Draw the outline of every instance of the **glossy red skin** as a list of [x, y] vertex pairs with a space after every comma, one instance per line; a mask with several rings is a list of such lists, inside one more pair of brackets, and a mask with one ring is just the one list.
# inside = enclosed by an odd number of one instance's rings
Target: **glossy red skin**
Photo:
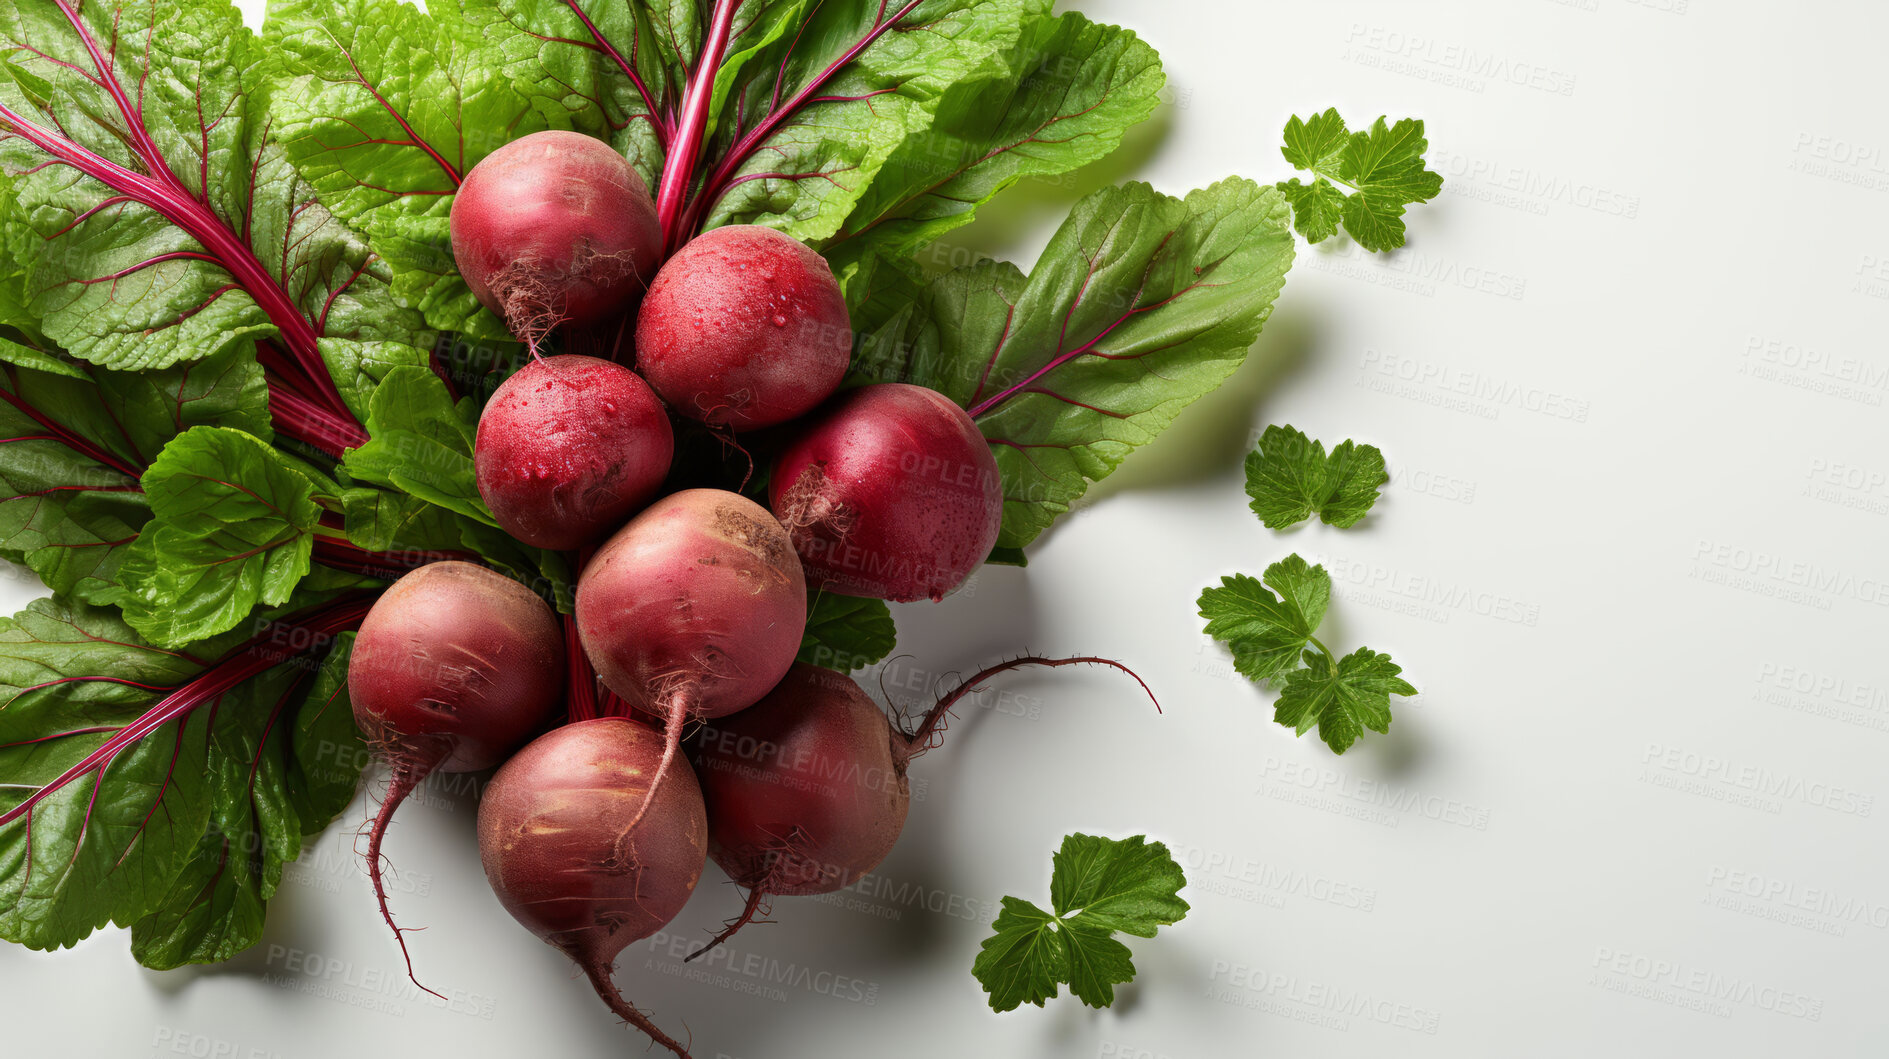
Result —
[[669, 712], [668, 694], [690, 685], [688, 708], [692, 716], [717, 717], [743, 709], [760, 699], [785, 674], [797, 654], [805, 626], [807, 584], [786, 533], [766, 510], [736, 493], [695, 488], [668, 495], [646, 508], [599, 549], [579, 577], [574, 608], [579, 637], [588, 658], [608, 688], [634, 705], [665, 719]]
[[668, 472], [674, 451], [673, 433], [665, 410], [648, 385], [626, 367], [598, 358], [564, 354], [529, 363], [499, 386], [481, 414], [474, 454], [479, 492], [503, 529], [528, 545], [555, 550], [574, 550], [604, 538], [655, 495]]
[[884, 383], [849, 390], [832, 400], [777, 457], [770, 481], [770, 507], [791, 534], [811, 585], [844, 594], [902, 601], [943, 598], [989, 556], [1002, 524], [1001, 476], [988, 444], [967, 413], [940, 393], [914, 384]]
[[540, 131], [507, 143], [472, 167], [456, 192], [449, 216], [453, 250], [458, 269], [481, 304], [503, 318], [520, 338], [538, 338], [553, 323], [590, 324], [633, 305], [661, 264], [662, 236], [653, 201], [641, 177], [627, 159], [601, 140], [572, 131]]
[[897, 841], [909, 808], [906, 740], [892, 728], [882, 709], [849, 677], [835, 671], [797, 663], [776, 688], [753, 707], [711, 723], [694, 741], [697, 769], [709, 810], [711, 855], [736, 883], [774, 895], [813, 895], [841, 890], [878, 865]]
[[705, 865], [708, 826], [701, 790], [690, 769], [672, 769], [634, 832], [626, 830], [645, 796], [663, 750], [663, 733], [628, 718], [605, 717], [564, 725], [534, 740], [499, 769], [482, 796], [478, 818], [480, 856], [487, 878], [504, 908], [527, 929], [583, 964], [599, 958], [607, 968], [624, 947], [661, 929], [685, 906]]
[[438, 768], [450, 772], [477, 771], [496, 765], [546, 723], [562, 698], [565, 678], [561, 628], [548, 604], [517, 582], [482, 566], [447, 560], [422, 566], [398, 579], [372, 606], [355, 639], [349, 662], [349, 692], [356, 723], [369, 741], [387, 748], [396, 756], [436, 740], [452, 748]]
[[848, 369], [852, 340], [849, 318], [837, 283], [824, 259], [795, 239], [763, 226], [736, 225], [714, 229], [692, 240], [663, 265], [640, 309], [636, 334], [638, 370], [672, 409], [703, 422], [744, 430], [781, 423], [809, 412], [837, 388]]

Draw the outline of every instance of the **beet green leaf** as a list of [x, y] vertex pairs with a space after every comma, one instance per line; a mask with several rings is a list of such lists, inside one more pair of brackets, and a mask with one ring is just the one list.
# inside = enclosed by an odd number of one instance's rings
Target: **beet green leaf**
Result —
[[884, 601], [822, 592], [810, 598], [808, 620], [798, 658], [803, 663], [848, 672], [876, 663], [889, 655], [896, 643], [896, 629], [891, 612]]
[[350, 711], [338, 692], [344, 656], [317, 670], [302, 660], [322, 656], [365, 611], [364, 599], [343, 599], [305, 612], [294, 620], [268, 620], [184, 652], [152, 648], [108, 610], [42, 599], [0, 625], [0, 793], [0, 937], [40, 949], [70, 946], [107, 923], [134, 926], [134, 954], [155, 966], [222, 957], [256, 940], [261, 904], [274, 890], [283, 862], [298, 854], [301, 837], [320, 831], [351, 794], [362, 758], [357, 737], [331, 714]]
[[319, 336], [412, 339], [417, 320], [387, 295], [388, 271], [354, 234], [319, 206], [271, 138], [263, 94], [271, 89], [266, 53], [229, 4], [208, 0], [76, 4], [68, 0], [22, 0], [0, 8], [0, 37], [12, 43], [0, 75], [0, 162], [12, 177], [17, 204], [7, 225], [7, 246], [24, 266], [24, 295], [45, 334], [80, 359], [117, 369], [160, 368], [268, 338], [280, 344], [287, 357], [320, 386]]
[[142, 485], [153, 515], [128, 550], [120, 574], [128, 595], [121, 601], [128, 624], [158, 646], [180, 647], [236, 627], [257, 605], [284, 605], [311, 567], [315, 527], [321, 514], [316, 483], [273, 447], [242, 431], [216, 427], [196, 427], [172, 440], [142, 476]]
[[972, 219], [975, 209], [1021, 178], [1057, 176], [1093, 161], [1117, 148], [1126, 130], [1154, 111], [1164, 79], [1155, 51], [1128, 29], [1091, 22], [1074, 12], [1051, 18], [1030, 18], [1015, 46], [947, 89], [931, 127], [908, 136], [888, 159], [825, 250], [838, 268], [868, 252], [902, 257]]
[[[127, 548], [150, 513], [138, 479], [171, 437], [196, 425], [225, 426], [269, 438], [263, 372], [247, 351], [231, 347], [192, 364], [142, 372], [111, 371], [32, 348], [35, 359], [20, 358], [16, 351], [30, 347], [0, 344], [0, 358], [13, 362], [0, 370], [0, 553], [32, 568], [52, 589], [95, 604], [123, 600], [118, 572]], [[45, 363], [56, 372], [12, 366], [21, 363]]]

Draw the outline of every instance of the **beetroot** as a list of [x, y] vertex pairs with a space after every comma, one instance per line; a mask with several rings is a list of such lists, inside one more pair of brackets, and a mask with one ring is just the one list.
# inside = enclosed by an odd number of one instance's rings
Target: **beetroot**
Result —
[[770, 481], [770, 507], [791, 534], [811, 585], [844, 594], [902, 601], [943, 598], [988, 557], [1001, 527], [1003, 497], [998, 466], [983, 436], [964, 410], [936, 391], [909, 384], [887, 383], [852, 389], [833, 400], [777, 457]]
[[637, 368], [674, 411], [710, 424], [742, 430], [778, 424], [808, 412], [835, 390], [848, 368], [852, 339], [848, 314], [837, 283], [824, 259], [799, 241], [771, 229], [749, 224], [714, 229], [692, 240], [661, 267], [641, 307], [636, 330]]
[[480, 161], [466, 176], [452, 202], [450, 222], [453, 251], [459, 270], [481, 304], [504, 319], [513, 334], [534, 347], [559, 324], [591, 324], [632, 306], [660, 265], [663, 239], [654, 204], [640, 176], [626, 158], [601, 140], [575, 132], [542, 131], [511, 141]]
[[496, 774], [482, 798], [478, 821], [480, 856], [489, 882], [504, 908], [526, 928], [576, 961], [610, 1009], [679, 1056], [688, 1053], [625, 999], [610, 978], [614, 961], [626, 946], [661, 929], [683, 909], [705, 865], [707, 824], [702, 794], [693, 774], [684, 768], [658, 790], [654, 777], [664, 740], [656, 730], [624, 717], [604, 717], [566, 725], [541, 736], [511, 758]]
[[402, 932], [391, 916], [382, 877], [381, 845], [387, 828], [400, 803], [433, 771], [466, 772], [492, 768], [545, 723], [562, 696], [564, 683], [559, 626], [548, 604], [518, 583], [485, 567], [448, 560], [425, 565], [401, 577], [373, 605], [361, 625], [349, 659], [349, 692], [357, 726], [392, 768], [386, 793], [370, 828], [366, 854], [377, 902], [413, 973]]
[[668, 417], [650, 388], [630, 370], [607, 360], [566, 354], [529, 362], [497, 388], [481, 414], [474, 454], [479, 492], [503, 529], [529, 546], [570, 551], [594, 543], [618, 527], [655, 494], [668, 472], [675, 447]]
[[585, 654], [606, 687], [635, 707], [664, 720], [667, 742], [653, 786], [672, 771], [684, 726], [690, 719], [720, 717], [752, 705], [781, 680], [798, 652], [806, 620], [806, 584], [786, 533], [766, 510], [733, 492], [694, 488], [669, 495], [646, 508], [600, 548], [579, 576], [575, 607], [577, 632]]
[[748, 894], [741, 914], [690, 959], [700, 956], [750, 922], [770, 896], [829, 894], [850, 884], [882, 862], [900, 835], [909, 805], [908, 769], [911, 759], [929, 749], [941, 733], [951, 708], [967, 693], [995, 674], [1026, 665], [1100, 664], [1137, 676], [1115, 661], [1093, 657], [1051, 658], [1023, 657], [986, 668], [939, 699], [911, 734], [898, 730], [850, 676], [830, 670], [798, 663], [778, 686], [753, 707], [710, 723], [690, 745], [709, 810], [711, 857]]

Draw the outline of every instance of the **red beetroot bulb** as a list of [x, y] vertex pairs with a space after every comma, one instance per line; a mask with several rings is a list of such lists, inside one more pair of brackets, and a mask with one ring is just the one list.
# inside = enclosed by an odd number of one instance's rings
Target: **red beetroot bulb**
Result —
[[480, 303], [503, 319], [514, 335], [534, 345], [559, 324], [592, 324], [634, 304], [661, 262], [662, 235], [651, 196], [638, 173], [624, 156], [599, 139], [574, 132], [542, 130], [503, 145], [472, 168], [456, 192], [450, 215], [452, 246], [458, 268]]
[[674, 440], [667, 414], [647, 384], [629, 369], [607, 360], [564, 354], [530, 362], [499, 386], [481, 414], [474, 453], [478, 490], [502, 528], [528, 546], [571, 551], [604, 538], [649, 501], [660, 488], [673, 458]]
[[810, 411], [838, 387], [849, 365], [852, 340], [849, 317], [837, 283], [824, 259], [799, 241], [767, 227], [735, 225], [710, 230], [687, 244], [663, 265], [641, 307], [636, 332], [638, 370], [673, 410], [706, 423], [744, 430], [782, 423]]
[[1003, 496], [997, 464], [984, 437], [965, 411], [937, 391], [909, 384], [883, 383], [847, 391], [833, 400], [777, 457], [770, 481], [770, 508], [790, 533], [811, 587], [901, 602], [943, 598], [988, 557], [1001, 529]]

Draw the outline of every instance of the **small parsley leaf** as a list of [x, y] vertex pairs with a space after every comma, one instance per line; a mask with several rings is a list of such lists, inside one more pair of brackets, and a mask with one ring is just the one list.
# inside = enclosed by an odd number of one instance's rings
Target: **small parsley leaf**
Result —
[[1391, 694], [1406, 696], [1417, 694], [1415, 688], [1399, 676], [1402, 669], [1387, 656], [1362, 647], [1334, 663], [1328, 655], [1307, 651], [1305, 667], [1291, 672], [1275, 705], [1275, 721], [1294, 728], [1301, 736], [1317, 724], [1320, 738], [1336, 752], [1344, 753], [1366, 729], [1386, 734], [1392, 719], [1389, 700]]
[[1128, 947], [1114, 937], [1117, 932], [1152, 938], [1160, 927], [1180, 921], [1190, 907], [1177, 893], [1186, 883], [1183, 871], [1161, 842], [1147, 843], [1144, 835], [1120, 840], [1071, 833], [1053, 858], [1050, 913], [1029, 902], [1007, 895], [973, 966], [973, 973], [988, 994], [993, 1011], [1010, 1011], [1027, 1002], [1042, 1007], [1066, 983], [1071, 993], [1091, 1008], [1112, 1005], [1115, 986], [1133, 980], [1135, 970]]
[[[1268, 567], [1262, 582], [1242, 573], [1223, 578], [1221, 587], [1204, 589], [1198, 601], [1199, 614], [1208, 620], [1205, 632], [1229, 645], [1238, 671], [1255, 682], [1268, 680], [1295, 666], [1318, 626], [1329, 603], [1331, 580], [1322, 567], [1308, 565], [1300, 556], [1293, 555]], [[1266, 586], [1270, 586], [1280, 594], [1276, 597]]]
[[1268, 567], [1263, 583], [1241, 573], [1222, 578], [1222, 586], [1204, 590], [1198, 602], [1201, 616], [1208, 619], [1205, 632], [1229, 645], [1237, 671], [1256, 682], [1276, 681], [1281, 693], [1275, 704], [1275, 720], [1303, 735], [1317, 725], [1320, 737], [1337, 753], [1343, 753], [1367, 730], [1386, 734], [1392, 719], [1389, 695], [1414, 696], [1418, 690], [1400, 676], [1402, 669], [1387, 656], [1363, 647], [1341, 659], [1314, 636], [1330, 602], [1331, 584], [1328, 572], [1294, 554]]
[[1345, 529], [1360, 521], [1377, 499], [1379, 488], [1389, 481], [1381, 452], [1375, 447], [1346, 440], [1327, 454], [1322, 443], [1289, 426], [1268, 426], [1245, 464], [1251, 508], [1268, 528], [1278, 529], [1293, 525], [1316, 513], [1325, 523]]
[[[1387, 251], [1403, 246], [1407, 237], [1403, 217], [1406, 205], [1432, 200], [1441, 190], [1442, 177], [1426, 168], [1423, 155], [1427, 147], [1422, 120], [1404, 119], [1390, 126], [1382, 116], [1367, 130], [1350, 132], [1334, 108], [1305, 120], [1293, 115], [1286, 126], [1282, 154], [1292, 167], [1313, 174], [1309, 184], [1296, 177], [1276, 185], [1293, 206], [1295, 227], [1313, 244], [1332, 236], [1340, 223], [1359, 245], [1370, 251]], [[1349, 196], [1339, 186], [1351, 189]]]

